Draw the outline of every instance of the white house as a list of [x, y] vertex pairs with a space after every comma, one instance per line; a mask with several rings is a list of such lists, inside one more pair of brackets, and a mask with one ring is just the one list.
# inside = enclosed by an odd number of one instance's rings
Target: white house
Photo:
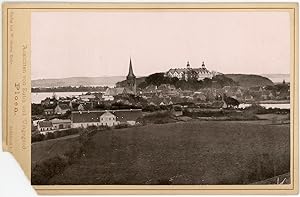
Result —
[[142, 110], [140, 109], [133, 109], [129, 110], [109, 110], [87, 111], [72, 111], [71, 115], [72, 127], [73, 128], [85, 128], [89, 126], [107, 126], [111, 127], [120, 124], [124, 124], [135, 125], [138, 118], [142, 116]]
[[38, 131], [40, 131], [42, 133], [46, 133], [50, 131], [54, 131], [54, 128], [52, 122], [48, 121], [39, 121], [37, 125]]
[[108, 111], [107, 111], [101, 115], [100, 118], [100, 125], [102, 125], [111, 127], [119, 124], [121, 122], [117, 121], [117, 117]]
[[71, 120], [69, 119], [60, 119], [56, 118], [49, 121], [52, 123], [54, 129], [58, 130], [60, 129], [64, 129], [71, 128]]

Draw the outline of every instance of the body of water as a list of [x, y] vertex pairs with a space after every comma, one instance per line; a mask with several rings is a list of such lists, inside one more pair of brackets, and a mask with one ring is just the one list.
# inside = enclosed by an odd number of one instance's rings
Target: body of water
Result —
[[[39, 92], [37, 93], [31, 93], [32, 98], [32, 103], [34, 103], [38, 104], [43, 100], [48, 97], [52, 97], [54, 93], [50, 92]], [[260, 105], [266, 108], [275, 108], [286, 109], [290, 109], [290, 103], [264, 103]], [[65, 97], [70, 96], [68, 97], [74, 96], [78, 96], [84, 94], [86, 94], [86, 92], [56, 92], [55, 94], [58, 98], [61, 97]], [[252, 104], [243, 104], [243, 103], [239, 105], [239, 108], [244, 108], [249, 106]]]
[[[269, 108], [273, 108], [286, 109], [290, 109], [290, 103], [270, 103], [272, 104], [266, 103], [262, 103], [264, 104], [258, 104], [268, 109]], [[251, 104], [241, 104], [240, 103], [239, 108], [243, 108], [251, 106]]]
[[35, 93], [31, 93], [31, 99], [32, 103], [38, 104], [42, 102], [41, 101], [48, 97], [52, 97], [55, 94], [57, 98], [62, 97], [68, 97], [77, 96], [87, 93], [85, 92], [54, 92], [56, 93], [50, 92], [33, 92]]

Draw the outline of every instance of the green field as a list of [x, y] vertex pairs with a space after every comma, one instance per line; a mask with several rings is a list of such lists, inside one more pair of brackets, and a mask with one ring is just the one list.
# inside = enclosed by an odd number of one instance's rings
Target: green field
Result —
[[[253, 122], [231, 121], [192, 121], [188, 122], [151, 125], [123, 129], [100, 131], [95, 134], [84, 148], [84, 152], [79, 160], [69, 166], [62, 172], [49, 179], [49, 184], [248, 184], [256, 182], [289, 172], [290, 168], [289, 125], [270, 125]], [[38, 151], [33, 150], [33, 159], [38, 156], [34, 154], [42, 154], [42, 150]], [[74, 138], [73, 141], [65, 141], [64, 146], [68, 143], [74, 143]]]
[[59, 156], [71, 150], [78, 148], [80, 145], [78, 141], [78, 138], [75, 137], [79, 135], [70, 135], [72, 136], [68, 136], [51, 140], [38, 142], [33, 143], [31, 148], [32, 157], [31, 161], [32, 163], [32, 167], [34, 167], [36, 163], [41, 162], [47, 159], [52, 158], [56, 156]]

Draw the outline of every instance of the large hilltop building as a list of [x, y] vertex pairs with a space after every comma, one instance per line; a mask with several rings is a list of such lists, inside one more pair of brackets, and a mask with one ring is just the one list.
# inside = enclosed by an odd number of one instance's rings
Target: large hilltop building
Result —
[[181, 80], [184, 80], [188, 81], [189, 79], [194, 78], [198, 80], [198, 81], [207, 78], [211, 79], [214, 76], [213, 72], [212, 72], [208, 70], [203, 62], [201, 67], [199, 68], [191, 68], [190, 64], [188, 61], [187, 64], [186, 68], [172, 68], [168, 71], [165, 74], [166, 77], [174, 78], [175, 77]]

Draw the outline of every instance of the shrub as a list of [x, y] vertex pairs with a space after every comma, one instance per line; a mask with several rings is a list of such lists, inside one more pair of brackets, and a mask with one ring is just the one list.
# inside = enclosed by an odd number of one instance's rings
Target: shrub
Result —
[[43, 134], [37, 133], [39, 134], [32, 135], [31, 142], [33, 143], [34, 142], [43, 141], [45, 137]]
[[71, 128], [69, 129], [63, 130], [51, 132], [44, 135], [39, 133], [40, 134], [36, 134], [32, 135], [31, 143], [32, 142], [42, 141], [45, 140], [54, 139], [70, 135], [74, 135], [80, 133], [80, 131], [83, 129], [77, 128]]
[[98, 127], [94, 125], [90, 126], [89, 125], [86, 129], [89, 131], [96, 130], [98, 129]]
[[45, 140], [54, 139], [55, 139], [55, 134], [51, 132], [49, 134], [48, 132], [45, 136]]
[[154, 123], [155, 124], [164, 124], [169, 122], [164, 119], [157, 119], [159, 120], [155, 120]]
[[156, 112], [149, 114], [148, 114], [144, 116], [137, 120], [143, 125], [144, 125], [148, 123], [161, 124], [172, 122], [174, 122], [174, 120], [172, 114], [171, 115], [170, 111], [158, 111], [160, 112]]
[[116, 129], [128, 128], [128, 124], [119, 124], [115, 126], [115, 130]]
[[224, 110], [216, 111], [206, 110], [195, 112], [191, 112], [184, 110], [183, 113], [184, 116], [195, 117], [221, 117], [226, 115], [226, 112]]
[[267, 109], [264, 107], [258, 104], [253, 104], [250, 106], [245, 108], [244, 110], [247, 111], [251, 111], [252, 113], [259, 114], [268, 114], [272, 113], [283, 114], [289, 114], [290, 112], [290, 110], [288, 109], [272, 108], [269, 108]]
[[253, 113], [257, 114], [266, 112], [266, 108], [261, 106], [262, 105], [257, 104], [253, 104], [250, 106], [245, 108], [244, 110], [247, 111], [251, 111]]
[[161, 109], [160, 108], [160, 107], [152, 105], [147, 105], [145, 106], [144, 106], [142, 110], [145, 111], [153, 112]]
[[85, 151], [87, 145], [91, 144], [94, 145], [91, 143], [86, 143], [88, 142], [90, 138], [86, 135], [84, 136], [80, 136], [79, 141], [79, 146], [74, 145], [71, 150], [64, 154], [65, 155], [55, 156], [53, 157], [42, 161], [37, 163], [35, 166], [32, 166], [32, 173], [31, 178], [32, 184], [37, 185], [44, 185], [49, 184], [49, 180], [54, 176], [63, 172], [67, 166], [71, 165], [72, 164], [77, 161], [77, 159], [81, 157]]
[[32, 170], [31, 181], [33, 185], [39, 185], [48, 184], [48, 182], [54, 175], [62, 173], [65, 168], [68, 164], [68, 158], [64, 156], [55, 156], [55, 157], [45, 160], [42, 162], [36, 165], [35, 166]]

